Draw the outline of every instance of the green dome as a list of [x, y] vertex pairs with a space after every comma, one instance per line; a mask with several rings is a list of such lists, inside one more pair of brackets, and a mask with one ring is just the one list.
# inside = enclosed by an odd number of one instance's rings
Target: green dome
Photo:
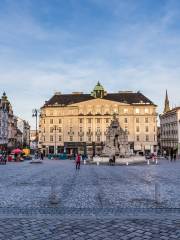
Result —
[[95, 97], [96, 98], [102, 98], [106, 95], [106, 91], [105, 91], [103, 86], [101, 85], [99, 81], [98, 82], [94, 88], [95, 89], [91, 92], [91, 96]]
[[98, 82], [95, 87], [93, 91], [104, 91], [104, 87], [101, 85], [99, 81]]

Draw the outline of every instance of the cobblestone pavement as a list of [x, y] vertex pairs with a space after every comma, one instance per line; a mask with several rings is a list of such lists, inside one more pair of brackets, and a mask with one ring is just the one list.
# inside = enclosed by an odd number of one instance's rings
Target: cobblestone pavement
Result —
[[134, 220], [106, 219], [58, 219], [54, 218], [50, 219], [22, 219], [12, 218], [10, 219], [1, 219], [0, 230], [0, 239], [7, 240], [46, 240], [50, 239], [55, 240], [71, 240], [75, 239], [80, 240], [86, 240], [90, 239], [97, 240], [117, 240], [143, 240], [141, 239], [150, 240], [160, 240], [158, 239], [167, 240], [180, 239], [180, 220], [142, 220], [138, 219]]
[[[159, 165], [119, 166], [105, 166], [85, 165], [81, 167], [80, 171], [76, 171], [72, 161], [57, 161], [45, 160], [43, 164], [29, 164], [29, 162], [17, 163], [8, 163], [6, 166], [0, 165], [0, 240], [44, 239], [105, 239], [120, 239], [124, 240], [131, 239], [135, 240], [146, 239], [180, 239], [180, 180], [179, 176], [180, 168], [180, 161], [172, 163], [164, 160], [160, 161]], [[155, 182], [159, 182], [161, 197], [160, 202], [156, 203], [154, 199], [154, 190]], [[59, 201], [57, 205], [52, 205], [49, 200], [52, 184]]]
[[[51, 191], [51, 186], [53, 183], [57, 195], [60, 201], [57, 207], [65, 208], [113, 208], [117, 207], [124, 208], [180, 208], [180, 180], [179, 176], [180, 168], [180, 161], [175, 162], [161, 161], [159, 165], [123, 166], [105, 166], [85, 165], [81, 167], [80, 171], [75, 170], [73, 161], [57, 161], [47, 160], [42, 164], [29, 164], [29, 162], [17, 163], [8, 163], [8, 166], [0, 165], [0, 208], [40, 208], [49, 207], [49, 198]], [[159, 204], [155, 203], [154, 196], [155, 182], [158, 182], [160, 186], [161, 200]]]

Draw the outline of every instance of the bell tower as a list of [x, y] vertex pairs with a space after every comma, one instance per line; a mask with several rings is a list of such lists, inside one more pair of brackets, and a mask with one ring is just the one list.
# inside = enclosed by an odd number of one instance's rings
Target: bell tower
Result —
[[164, 108], [164, 113], [168, 112], [169, 110], [170, 112], [169, 100], [167, 90], [166, 91], [165, 101]]

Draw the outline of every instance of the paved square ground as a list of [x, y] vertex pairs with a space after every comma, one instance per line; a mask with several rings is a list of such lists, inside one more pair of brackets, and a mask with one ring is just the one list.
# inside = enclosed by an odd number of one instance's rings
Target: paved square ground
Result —
[[[80, 171], [75, 171], [74, 161], [62, 160], [46, 160], [41, 164], [31, 164], [27, 161], [22, 163], [9, 163], [6, 165], [0, 165], [0, 207], [31, 208], [49, 207], [49, 196], [51, 192], [51, 186], [54, 186], [58, 197], [60, 201], [58, 207], [65, 208], [112, 208], [116, 207], [127, 208], [152, 208], [161, 207], [180, 208], [180, 161], [170, 163], [168, 160], [161, 161], [159, 165], [117, 166], [108, 166], [82, 165]], [[159, 182], [161, 197], [161, 203], [157, 205], [154, 201], [155, 182]]]
[[[180, 179], [179, 175], [180, 171], [180, 161], [172, 162], [161, 160], [159, 165], [113, 166], [82, 165], [80, 170], [75, 170], [74, 162], [66, 160], [46, 160], [41, 164], [31, 164], [27, 161], [22, 163], [9, 163], [6, 165], [0, 165], [0, 239], [110, 239], [180, 239]], [[59, 201], [57, 205], [52, 205], [49, 200], [52, 185]], [[160, 187], [160, 203], [156, 203], [154, 199], [156, 182], [158, 182]]]

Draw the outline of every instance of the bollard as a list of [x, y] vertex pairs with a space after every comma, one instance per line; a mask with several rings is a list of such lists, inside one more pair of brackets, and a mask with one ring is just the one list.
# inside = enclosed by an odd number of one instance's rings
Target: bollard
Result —
[[59, 201], [57, 195], [56, 191], [55, 186], [53, 183], [51, 186], [50, 200], [50, 203], [53, 204], [58, 204]]
[[155, 185], [155, 201], [156, 203], [160, 203], [161, 199], [159, 198], [161, 198], [160, 193], [160, 187], [159, 183], [156, 182]]
[[147, 161], [147, 165], [151, 164], [150, 163], [149, 158]]
[[157, 158], [156, 157], [156, 161], [155, 162], [157, 166], [158, 162]]
[[126, 163], [127, 167], [129, 164], [127, 161]]
[[84, 160], [84, 165], [86, 165], [86, 160]]
[[97, 166], [99, 166], [99, 161], [97, 161]]

